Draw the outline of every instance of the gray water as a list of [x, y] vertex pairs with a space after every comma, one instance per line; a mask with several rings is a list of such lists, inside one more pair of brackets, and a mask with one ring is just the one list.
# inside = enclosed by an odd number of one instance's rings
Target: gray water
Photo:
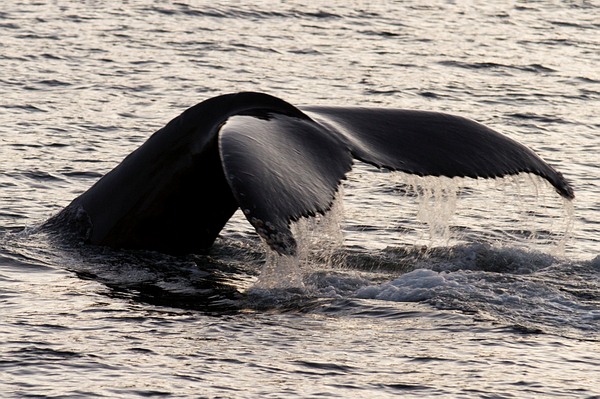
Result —
[[[109, 397], [394, 397], [600, 397], [600, 185], [599, 180], [600, 4], [586, 1], [489, 2], [255, 2], [245, 5], [209, 2], [5, 2], [0, 9], [0, 396], [70, 398]], [[576, 201], [565, 204], [547, 184], [527, 176], [496, 181], [457, 179], [420, 179], [355, 165], [331, 214], [319, 221], [303, 221], [295, 227], [302, 244], [301, 258], [275, 262], [241, 214], [234, 217], [209, 255], [181, 257], [65, 245], [35, 228], [95, 182], [151, 134], [189, 106], [215, 95], [242, 90], [264, 91], [297, 105], [364, 105], [444, 111], [471, 117], [531, 147], [574, 183]]]

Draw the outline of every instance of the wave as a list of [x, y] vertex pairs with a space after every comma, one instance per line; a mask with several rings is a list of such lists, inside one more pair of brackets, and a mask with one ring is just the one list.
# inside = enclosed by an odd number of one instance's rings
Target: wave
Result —
[[543, 253], [484, 244], [467, 244], [435, 249], [402, 247], [366, 251], [347, 247], [317, 248], [310, 254], [293, 259], [269, 253], [257, 238], [221, 237], [209, 254], [178, 257], [143, 251], [116, 251], [101, 247], [62, 244], [40, 232], [32, 231], [24, 233], [4, 233], [1, 239], [2, 263], [19, 270], [37, 265], [43, 271], [50, 267], [67, 270], [81, 279], [98, 282], [109, 289], [101, 293], [110, 297], [157, 306], [188, 309], [216, 315], [251, 311], [310, 312], [362, 317], [404, 318], [410, 302], [421, 312], [424, 306], [435, 312], [459, 312], [470, 317], [525, 332], [554, 334], [588, 340], [600, 340], [600, 256], [591, 260], [574, 262]]
[[293, 9], [283, 12], [284, 11], [263, 10], [247, 8], [232, 8], [228, 7], [222, 8], [215, 7], [199, 9], [191, 7], [185, 4], [178, 4], [179, 9], [173, 9], [156, 6], [147, 7], [149, 11], [156, 12], [167, 15], [180, 14], [190, 16], [232, 19], [249, 19], [260, 20], [274, 18], [286, 18], [327, 19], [342, 18], [338, 14], [321, 10], [312, 11]]
[[556, 72], [556, 70], [540, 64], [518, 65], [510, 65], [491, 62], [466, 62], [450, 60], [437, 62], [441, 65], [446, 66], [458, 67], [473, 70], [481, 69], [504, 70], [515, 70], [524, 72], [543, 73], [551, 73]]

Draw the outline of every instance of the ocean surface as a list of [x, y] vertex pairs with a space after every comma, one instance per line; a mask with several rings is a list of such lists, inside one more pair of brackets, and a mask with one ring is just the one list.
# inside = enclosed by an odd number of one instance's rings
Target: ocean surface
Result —
[[[506, 398], [600, 398], [600, 4], [596, 1], [334, 1], [238, 2], [192, 1], [7, 1], [0, 5], [0, 395], [4, 398], [259, 398], [385, 398], [389, 397]], [[416, 178], [355, 163], [330, 214], [294, 225], [301, 247], [297, 259], [271, 255], [243, 216], [236, 213], [209, 254], [174, 257], [156, 253], [64, 244], [36, 228], [105, 174], [153, 133], [187, 108], [209, 97], [242, 90], [263, 91], [297, 105], [360, 105], [443, 111], [473, 118], [529, 146], [567, 177], [577, 193], [574, 202], [563, 201], [547, 183], [527, 175], [495, 180]]]

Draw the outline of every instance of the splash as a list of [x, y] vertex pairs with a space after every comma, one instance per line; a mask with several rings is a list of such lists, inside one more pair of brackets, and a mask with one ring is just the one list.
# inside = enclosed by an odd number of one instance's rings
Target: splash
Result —
[[427, 226], [428, 234], [428, 247], [449, 245], [452, 237], [450, 229], [452, 219], [456, 211], [458, 193], [460, 189], [460, 183], [455, 179], [444, 177], [432, 177], [406, 176], [405, 179], [410, 191], [417, 194], [418, 202], [417, 220]]
[[563, 212], [562, 216], [563, 224], [563, 231], [562, 235], [559, 235], [556, 243], [555, 250], [551, 253], [556, 256], [564, 256], [567, 249], [567, 245], [573, 237], [574, 228], [575, 224], [575, 209], [573, 201], [566, 199], [562, 198], [562, 206]]
[[298, 244], [296, 256], [288, 256], [280, 255], [269, 248], [268, 245], [264, 245], [266, 253], [266, 261], [258, 280], [252, 289], [296, 289], [307, 290], [303, 277], [317, 267], [329, 267], [343, 263], [343, 256], [339, 250], [343, 244], [343, 236], [341, 226], [343, 215], [343, 191], [341, 187], [329, 211], [323, 215], [319, 215], [309, 218], [303, 218], [292, 224], [292, 231]]
[[564, 256], [574, 229], [574, 205], [573, 201], [559, 197], [545, 180], [533, 174], [522, 174], [494, 180], [495, 190], [500, 194], [490, 193], [489, 208], [502, 229], [500, 230], [508, 241], [499, 239], [499, 243], [533, 250], [548, 252], [555, 256]]
[[304, 218], [295, 223], [292, 227], [293, 232], [298, 241], [298, 258], [303, 267], [308, 268], [317, 263], [324, 266], [331, 267], [338, 266], [343, 263], [343, 255], [339, 252], [344, 243], [344, 236], [342, 230], [342, 225], [344, 217], [344, 209], [343, 200], [344, 194], [343, 189], [341, 186], [334, 201], [330, 209], [327, 213], [310, 218]]
[[498, 246], [512, 246], [549, 252], [556, 256], [564, 256], [570, 238], [574, 227], [574, 203], [557, 196], [547, 182], [535, 175], [523, 174], [494, 179], [449, 178], [443, 177], [420, 177], [398, 173], [394, 179], [403, 189], [404, 195], [402, 199], [404, 207], [411, 205], [416, 208], [416, 219], [422, 226], [409, 226], [417, 234], [413, 245], [424, 245], [429, 248], [454, 246], [468, 242], [485, 242]]
[[294, 256], [280, 255], [272, 250], [266, 245], [264, 246], [267, 253], [266, 260], [259, 277], [252, 289], [256, 290], [283, 289], [299, 289], [304, 290], [305, 288], [300, 260], [298, 256]]
[[[368, 188], [374, 200], [382, 203], [370, 204], [362, 200], [357, 203], [358, 209], [350, 209], [349, 219], [363, 219], [373, 223], [355, 224], [348, 230], [348, 223], [342, 223], [346, 212], [341, 189], [329, 212], [324, 215], [302, 219], [291, 226], [298, 245], [297, 257], [282, 256], [272, 251], [265, 245], [267, 259], [255, 288], [266, 289], [282, 288], [286, 289], [295, 288], [306, 289], [307, 276], [323, 269], [334, 269], [346, 264], [350, 252], [344, 245], [344, 232], [353, 245], [358, 241], [362, 252], [367, 251], [374, 245], [382, 245], [386, 248], [398, 248], [404, 246], [423, 249], [424, 253], [419, 252], [419, 260], [438, 250], [450, 250], [469, 243], [483, 243], [498, 248], [517, 248], [563, 256], [573, 230], [574, 208], [572, 202], [558, 198], [545, 181], [533, 175], [519, 175], [496, 179], [481, 179], [434, 177], [422, 177], [396, 172], [382, 174], [384, 178], [376, 189]], [[353, 239], [353, 235], [367, 238], [363, 241]], [[364, 179], [358, 179], [357, 183], [364, 185]], [[351, 207], [353, 196], [349, 198]]]

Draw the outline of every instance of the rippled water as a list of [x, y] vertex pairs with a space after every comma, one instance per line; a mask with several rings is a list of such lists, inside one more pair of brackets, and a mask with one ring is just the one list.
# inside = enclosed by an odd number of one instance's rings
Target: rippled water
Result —
[[[0, 8], [0, 304], [0, 391], [3, 397], [390, 397], [596, 397], [600, 395], [600, 177], [598, 136], [600, 100], [599, 50], [600, 6], [587, 1], [488, 2], [293, 2], [244, 5], [208, 2], [6, 2]], [[295, 227], [304, 247], [300, 258], [274, 264], [244, 218], [236, 214], [210, 255], [174, 257], [153, 253], [66, 246], [34, 228], [70, 202], [154, 132], [186, 108], [214, 95], [241, 90], [265, 91], [298, 105], [365, 105], [445, 111], [474, 118], [530, 146], [572, 181], [577, 196], [572, 205], [564, 203], [546, 184], [528, 176], [498, 181], [417, 179], [357, 165], [344, 184], [344, 196], [325, 220], [304, 222]]]

